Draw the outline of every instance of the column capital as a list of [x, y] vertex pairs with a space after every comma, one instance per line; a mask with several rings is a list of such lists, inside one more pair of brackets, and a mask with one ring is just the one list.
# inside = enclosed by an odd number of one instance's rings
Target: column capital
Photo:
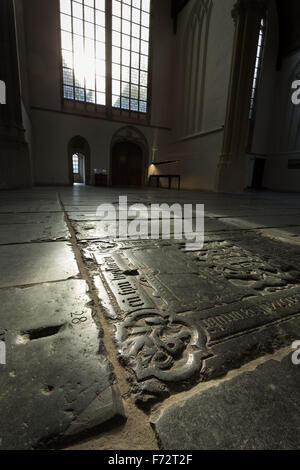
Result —
[[238, 0], [236, 4], [234, 6], [232, 12], [232, 16], [234, 20], [235, 24], [237, 22], [240, 17], [250, 11], [254, 11], [258, 13], [261, 17], [266, 13], [268, 2], [268, 0]]

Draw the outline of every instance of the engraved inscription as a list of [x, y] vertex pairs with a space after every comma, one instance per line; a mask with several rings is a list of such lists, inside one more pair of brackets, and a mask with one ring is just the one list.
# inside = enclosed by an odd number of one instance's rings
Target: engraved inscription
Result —
[[[284, 297], [277, 297], [277, 293], [270, 298], [258, 304], [251, 301], [244, 302], [245, 306], [240, 303], [238, 309], [234, 303], [231, 307], [226, 307], [227, 313], [217, 314], [218, 309], [214, 309], [215, 315], [205, 319], [201, 323], [210, 335], [212, 339], [229, 336], [233, 334], [238, 333], [245, 328], [257, 327], [283, 319], [288, 316], [300, 313], [300, 295], [299, 288], [297, 288], [298, 292], [292, 295], [286, 293]], [[246, 321], [248, 324], [244, 325]]]

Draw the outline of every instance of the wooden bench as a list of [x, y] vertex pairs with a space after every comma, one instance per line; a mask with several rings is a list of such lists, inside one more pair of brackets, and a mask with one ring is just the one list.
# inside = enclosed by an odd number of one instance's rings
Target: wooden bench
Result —
[[172, 174], [173, 175], [151, 175], [149, 178], [149, 187], [150, 185], [152, 180], [156, 180], [156, 187], [159, 188], [160, 186], [160, 179], [163, 178], [167, 178], [168, 180], [168, 189], [170, 190], [172, 186], [172, 181], [173, 179], [177, 179], [178, 181], [178, 190], [180, 190], [181, 182], [181, 176]]

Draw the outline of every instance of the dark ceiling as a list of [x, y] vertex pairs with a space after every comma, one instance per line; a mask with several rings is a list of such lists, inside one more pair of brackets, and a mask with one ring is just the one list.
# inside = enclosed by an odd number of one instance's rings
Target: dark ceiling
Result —
[[279, 63], [281, 63], [282, 59], [290, 53], [295, 51], [300, 50], [300, 0], [277, 0], [277, 4], [279, 21], [280, 42], [279, 49]]

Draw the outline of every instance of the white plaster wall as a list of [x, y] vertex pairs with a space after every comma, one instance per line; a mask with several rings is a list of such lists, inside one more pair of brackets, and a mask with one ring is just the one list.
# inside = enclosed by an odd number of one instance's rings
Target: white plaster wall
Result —
[[61, 106], [60, 67], [60, 45], [59, 0], [25, 0], [24, 5], [24, 10], [28, 64], [30, 103], [32, 107], [40, 107], [48, 109], [59, 110]]
[[[191, 13], [199, 0], [191, 0], [179, 16], [175, 47], [176, 52], [174, 62], [173, 139], [166, 156], [168, 160], [178, 159], [180, 163], [172, 167], [172, 171], [182, 175], [182, 187], [186, 189], [199, 189], [214, 190], [217, 167], [221, 153], [227, 102], [227, 98], [230, 75], [234, 34], [234, 24], [231, 12], [236, 0], [213, 0], [213, 5], [210, 23], [207, 50], [207, 58], [205, 78], [205, 87], [202, 131], [198, 136], [184, 140], [179, 140], [180, 130], [177, 125], [178, 119], [183, 113], [182, 102], [180, 98], [183, 84], [181, 71], [187, 51], [184, 40]], [[171, 166], [158, 166], [158, 172], [166, 174], [171, 171]], [[215, 129], [216, 133], [209, 133]]]
[[300, 191], [300, 170], [288, 169], [288, 163], [289, 159], [300, 159], [300, 106], [293, 105], [291, 98], [293, 90], [291, 88], [292, 81], [300, 78], [300, 52], [289, 55], [283, 62], [281, 68], [277, 75], [277, 79], [272, 110], [272, 119], [270, 129], [270, 133], [267, 162], [264, 183], [267, 188], [277, 190]]
[[152, 0], [153, 4], [152, 11], [152, 30], [151, 34], [152, 46], [152, 99], [151, 122], [152, 126], [158, 126], [171, 128], [172, 124], [172, 104], [174, 100], [172, 86], [174, 78], [173, 67], [173, 56], [175, 44], [175, 37], [173, 34], [173, 22], [171, 18], [171, 0]]
[[[34, 131], [34, 145], [36, 153], [36, 157], [34, 163], [34, 172], [36, 184], [64, 185], [69, 184], [68, 163], [68, 144], [72, 137], [80, 135], [88, 141], [91, 149], [91, 173], [95, 168], [110, 169], [110, 147], [112, 138], [115, 133], [126, 124], [97, 119], [40, 110], [32, 110], [32, 118]], [[145, 126], [134, 126], [141, 131], [148, 141], [149, 148], [152, 149], [155, 129]], [[161, 148], [165, 147], [169, 139], [169, 132], [161, 130], [157, 133], [158, 145]], [[151, 154], [149, 149], [149, 163], [151, 162]]]
[[180, 160], [178, 164], [173, 166], [173, 172], [168, 165], [162, 172], [168, 173], [181, 174], [181, 188], [188, 189], [214, 190], [216, 172], [222, 145], [223, 137], [223, 131], [205, 136], [174, 143], [169, 147], [168, 160]]

